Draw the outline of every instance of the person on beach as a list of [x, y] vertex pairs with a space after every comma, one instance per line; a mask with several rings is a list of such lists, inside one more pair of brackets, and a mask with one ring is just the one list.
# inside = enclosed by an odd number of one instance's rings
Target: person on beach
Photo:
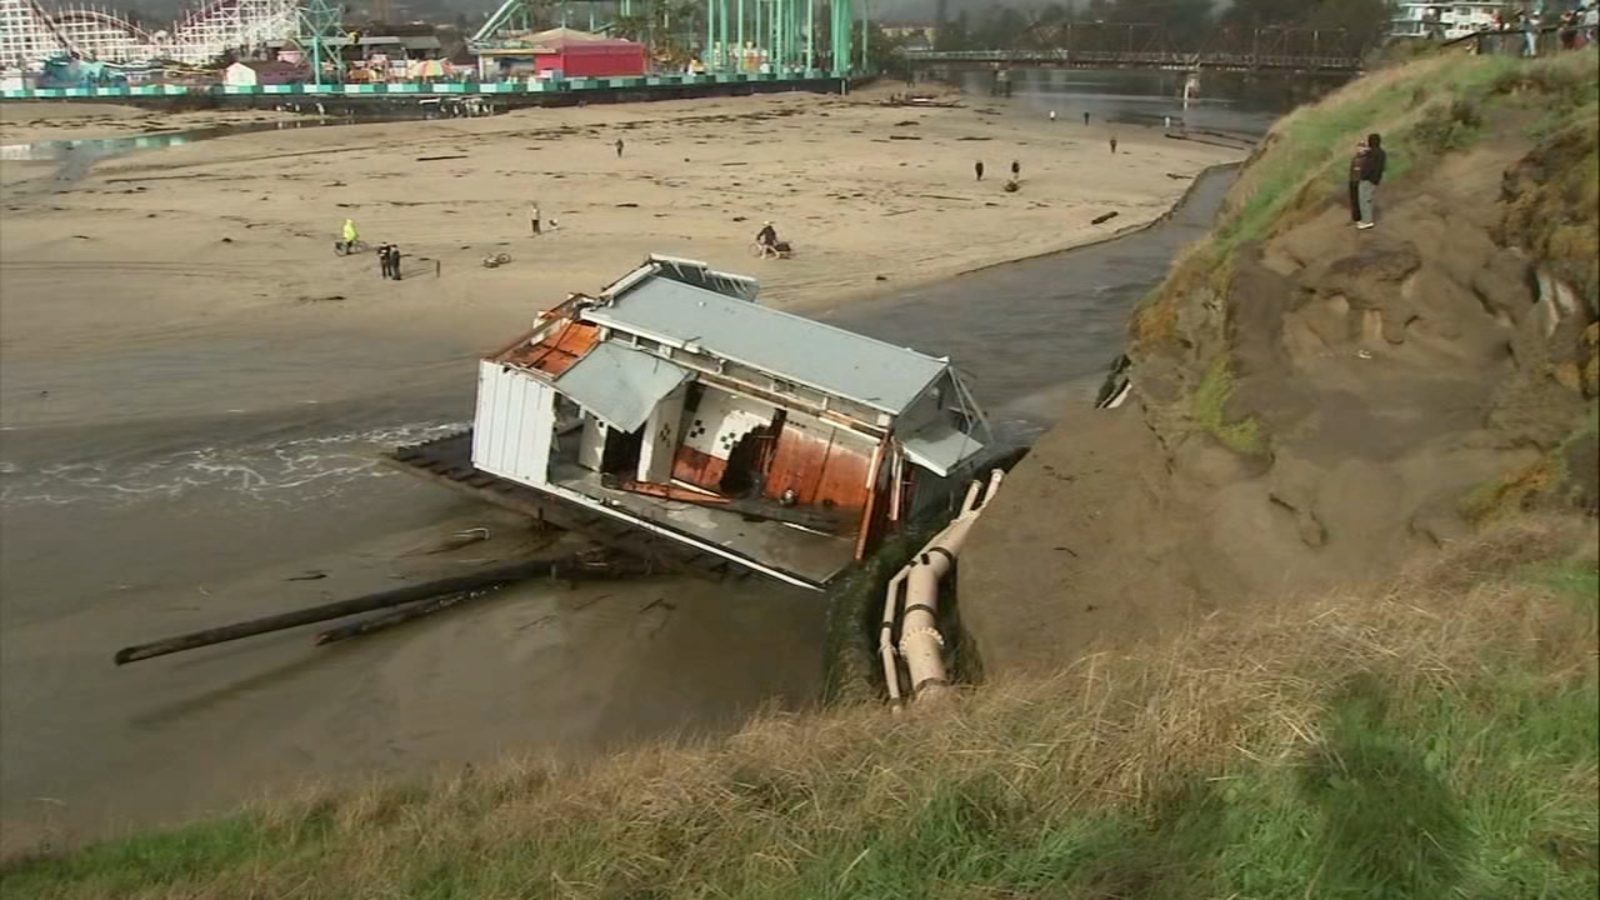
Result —
[[756, 238], [757, 242], [766, 249], [780, 254], [790, 252], [791, 248], [789, 244], [779, 239], [778, 235], [771, 221], [765, 221]]
[[1010, 169], [1014, 180], [1020, 177], [1020, 165], [1019, 161], [1013, 160]]
[[355, 244], [359, 241], [359, 237], [357, 229], [352, 219], [346, 219], [343, 225], [342, 231], [342, 235], [345, 251], [348, 252], [354, 248]]
[[536, 201], [531, 208], [531, 226], [533, 236], [539, 236], [541, 232], [542, 223], [540, 206]]
[[617, 157], [620, 158], [623, 156], [624, 148], [624, 140], [620, 138], [615, 141], [615, 148]]
[[386, 243], [380, 245], [377, 249], [376, 253], [380, 266], [380, 278], [387, 280], [389, 271], [389, 245]]
[[1374, 200], [1376, 188], [1381, 182], [1386, 165], [1386, 154], [1381, 145], [1381, 136], [1374, 132], [1358, 144], [1357, 152], [1352, 160], [1350, 169], [1352, 213], [1359, 230], [1366, 230], [1375, 226], [1374, 215]]
[[1109, 139], [1110, 152], [1113, 154], [1117, 153], [1118, 141], [1114, 136]]
[[1090, 124], [1090, 114], [1087, 110], [1083, 114], [1083, 119], [1086, 126]]
[[401, 274], [400, 267], [402, 255], [397, 245], [390, 244], [389, 247], [389, 273], [388, 277], [394, 280], [401, 280]]
[[982, 161], [977, 161], [974, 166], [974, 169], [977, 181], [981, 181], [984, 174], [984, 165]]
[[1056, 121], [1057, 115], [1055, 110], [1050, 110], [1048, 115], [1049, 121], [1053, 122]]

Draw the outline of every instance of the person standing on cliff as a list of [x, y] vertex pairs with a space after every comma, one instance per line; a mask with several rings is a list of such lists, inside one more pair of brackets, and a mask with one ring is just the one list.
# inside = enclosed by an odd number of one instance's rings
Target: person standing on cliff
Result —
[[1372, 133], [1360, 144], [1351, 165], [1353, 213], [1359, 230], [1366, 230], [1374, 227], [1374, 198], [1377, 187], [1381, 182], [1386, 165], [1386, 154], [1382, 147], [1380, 134]]
[[1368, 150], [1367, 139], [1363, 138], [1358, 141], [1356, 151], [1350, 163], [1348, 182], [1349, 189], [1348, 198], [1351, 222], [1358, 223], [1362, 222], [1359, 188]]

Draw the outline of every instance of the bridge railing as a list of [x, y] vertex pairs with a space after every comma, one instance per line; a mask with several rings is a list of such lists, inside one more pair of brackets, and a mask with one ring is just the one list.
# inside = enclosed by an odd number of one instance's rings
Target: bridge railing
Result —
[[920, 50], [904, 52], [908, 62], [935, 63], [948, 62], [1031, 64], [1093, 65], [1204, 68], [1258, 68], [1356, 70], [1362, 67], [1362, 59], [1353, 56], [1207, 52], [1068, 50], [985, 50], [951, 51]]

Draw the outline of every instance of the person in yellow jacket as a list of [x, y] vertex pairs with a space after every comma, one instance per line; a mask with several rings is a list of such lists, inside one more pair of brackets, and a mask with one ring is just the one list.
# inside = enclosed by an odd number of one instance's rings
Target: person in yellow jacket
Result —
[[342, 234], [343, 240], [347, 251], [354, 249], [355, 244], [359, 241], [359, 237], [357, 229], [352, 219], [346, 219], [343, 225]]

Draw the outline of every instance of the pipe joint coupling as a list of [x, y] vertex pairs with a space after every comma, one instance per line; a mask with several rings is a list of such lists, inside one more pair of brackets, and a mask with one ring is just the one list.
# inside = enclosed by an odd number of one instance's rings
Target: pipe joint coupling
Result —
[[946, 645], [941, 633], [936, 628], [924, 627], [905, 632], [902, 636], [900, 647], [900, 655], [905, 656], [907, 652], [906, 648], [909, 640], [914, 637], [926, 636], [931, 638], [942, 650]]

